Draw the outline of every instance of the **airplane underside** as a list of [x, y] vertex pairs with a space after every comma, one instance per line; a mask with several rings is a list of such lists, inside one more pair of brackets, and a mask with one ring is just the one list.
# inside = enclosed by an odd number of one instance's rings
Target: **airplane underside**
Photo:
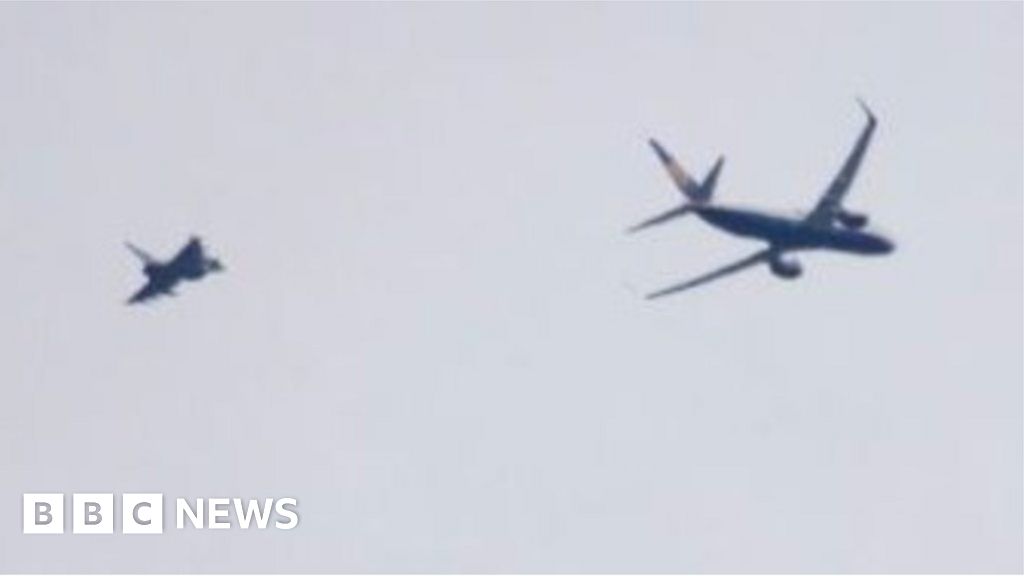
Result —
[[763, 240], [778, 251], [789, 251], [813, 249], [828, 249], [837, 251], [861, 254], [881, 254], [891, 252], [891, 244], [875, 235], [862, 232], [860, 228], [849, 228], [842, 226], [821, 227], [808, 224], [800, 219], [795, 219], [742, 209], [730, 208], [719, 206], [698, 206], [691, 210], [708, 224], [736, 235]]
[[812, 209], [803, 215], [779, 215], [766, 211], [724, 206], [713, 202], [713, 194], [723, 162], [721, 155], [702, 182], [696, 181], [666, 148], [652, 138], [649, 142], [659, 160], [685, 199], [682, 204], [629, 228], [628, 232], [636, 232], [693, 214], [712, 226], [737, 236], [760, 240], [767, 244], [748, 256], [692, 279], [649, 294], [648, 298], [658, 298], [693, 288], [732, 274], [765, 264], [775, 276], [785, 279], [797, 278], [803, 273], [800, 263], [791, 257], [787, 258], [788, 253], [801, 250], [820, 249], [867, 255], [886, 254], [893, 251], [895, 245], [882, 234], [867, 229], [868, 215], [845, 210], [842, 203], [859, 168], [877, 124], [875, 116], [863, 102], [858, 100], [868, 120], [842, 166]]

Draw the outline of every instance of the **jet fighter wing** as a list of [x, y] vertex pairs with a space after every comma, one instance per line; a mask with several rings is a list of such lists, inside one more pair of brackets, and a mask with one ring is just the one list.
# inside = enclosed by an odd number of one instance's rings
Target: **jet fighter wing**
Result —
[[145, 251], [140, 248], [129, 242], [125, 242], [126, 247], [145, 264], [152, 264], [157, 262], [157, 259]]
[[187, 244], [175, 255], [170, 264], [179, 269], [196, 269], [201, 268], [203, 260], [203, 249], [201, 241], [198, 237], [193, 236], [189, 240]]
[[684, 291], [746, 269], [766, 261], [770, 258], [773, 251], [771, 248], [766, 248], [728, 265], [698, 277], [647, 295], [646, 299], [654, 299]]
[[857, 173], [870, 142], [877, 123], [876, 117], [863, 101], [857, 100], [867, 116], [868, 120], [859, 137], [840, 170], [836, 175], [815, 207], [807, 217], [809, 223], [825, 225], [830, 225], [836, 214], [840, 211], [842, 202], [852, 183]]
[[141, 289], [131, 296], [127, 302], [128, 305], [142, 303], [162, 295], [169, 295], [173, 296], [172, 285], [169, 285], [165, 282], [155, 281], [151, 280], [144, 285]]

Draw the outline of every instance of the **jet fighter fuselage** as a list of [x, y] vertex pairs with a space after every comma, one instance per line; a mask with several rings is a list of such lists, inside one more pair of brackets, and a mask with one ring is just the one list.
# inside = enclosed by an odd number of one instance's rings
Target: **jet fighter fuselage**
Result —
[[222, 271], [224, 268], [218, 259], [207, 257], [200, 239], [192, 237], [173, 259], [165, 262], [158, 261], [142, 250], [128, 243], [127, 247], [144, 262], [143, 271], [147, 278], [147, 283], [129, 299], [128, 304], [140, 303], [162, 295], [174, 295], [173, 289], [182, 281], [196, 281], [210, 273]]

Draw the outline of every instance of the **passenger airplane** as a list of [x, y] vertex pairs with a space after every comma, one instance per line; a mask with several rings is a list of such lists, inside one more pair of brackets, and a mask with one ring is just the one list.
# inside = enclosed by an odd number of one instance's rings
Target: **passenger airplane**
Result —
[[206, 256], [201, 241], [193, 236], [184, 247], [169, 262], [160, 262], [144, 251], [129, 243], [125, 246], [143, 261], [144, 266], [143, 270], [148, 279], [146, 284], [128, 300], [128, 304], [140, 303], [162, 295], [175, 295], [173, 290], [180, 281], [191, 281], [200, 279], [209, 273], [222, 271], [224, 268], [218, 260]]
[[842, 202], [857, 173], [877, 124], [876, 117], [862, 101], [857, 100], [867, 116], [867, 123], [840, 170], [810, 213], [796, 216], [783, 216], [760, 210], [724, 206], [711, 201], [724, 158], [719, 158], [701, 183], [696, 182], [668, 152], [654, 139], [648, 141], [685, 199], [682, 205], [630, 228], [631, 233], [692, 213], [714, 227], [739, 236], [754, 238], [766, 242], [768, 246], [738, 261], [693, 279], [649, 294], [648, 299], [657, 298], [686, 290], [763, 263], [767, 264], [771, 272], [780, 278], [793, 279], [801, 276], [802, 268], [796, 260], [785, 260], [785, 254], [802, 250], [823, 249], [865, 255], [887, 254], [894, 250], [894, 243], [878, 232], [868, 229], [868, 216], [843, 209]]

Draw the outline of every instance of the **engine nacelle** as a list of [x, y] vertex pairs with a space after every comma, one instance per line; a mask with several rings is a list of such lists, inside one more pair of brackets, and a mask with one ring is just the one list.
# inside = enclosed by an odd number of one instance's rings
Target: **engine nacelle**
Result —
[[802, 267], [797, 260], [787, 261], [779, 257], [771, 259], [769, 263], [771, 272], [776, 276], [788, 280], [798, 278], [802, 273]]
[[843, 210], [836, 213], [836, 218], [841, 225], [848, 229], [859, 230], [866, 226], [869, 220], [868, 216], [864, 214], [851, 212]]

